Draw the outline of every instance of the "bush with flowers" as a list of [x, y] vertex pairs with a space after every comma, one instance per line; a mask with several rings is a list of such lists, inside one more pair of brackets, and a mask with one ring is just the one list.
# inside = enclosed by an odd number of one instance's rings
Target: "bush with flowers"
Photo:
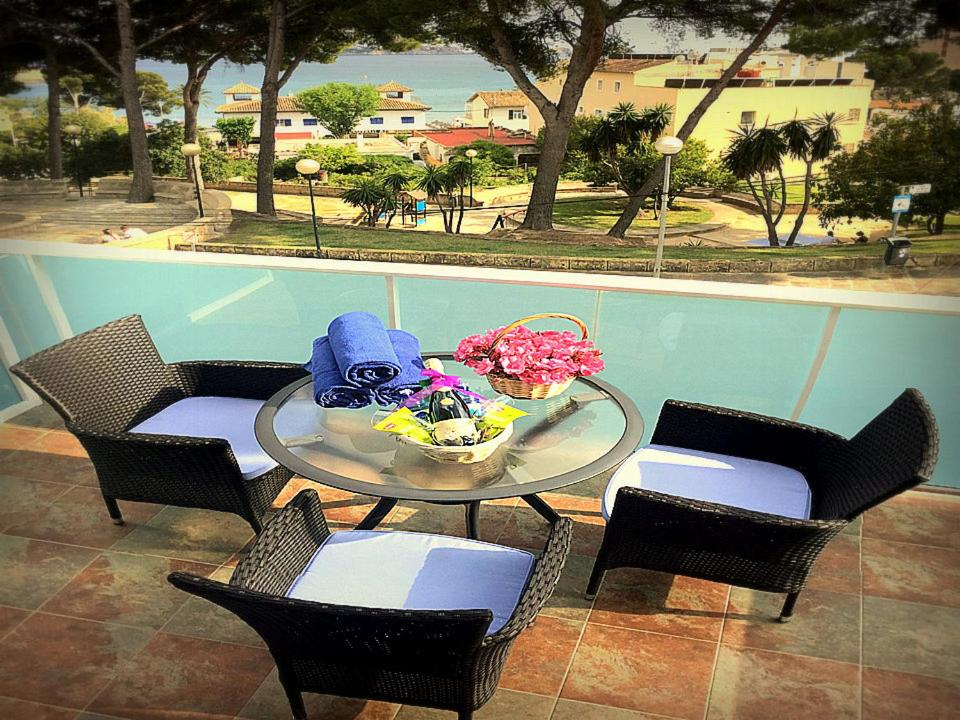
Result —
[[463, 363], [481, 375], [505, 375], [533, 385], [561, 383], [572, 377], [594, 375], [605, 368], [599, 352], [590, 340], [578, 338], [572, 331], [547, 331], [535, 332], [522, 325], [509, 331], [494, 345], [495, 340], [504, 327], [490, 330], [483, 334], [472, 335], [461, 340], [454, 355], [455, 360]]

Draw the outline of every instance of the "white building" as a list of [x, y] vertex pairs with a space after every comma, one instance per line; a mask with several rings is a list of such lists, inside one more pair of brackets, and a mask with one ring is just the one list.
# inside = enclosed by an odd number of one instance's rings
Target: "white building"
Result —
[[529, 101], [525, 94], [518, 90], [499, 90], [495, 91], [476, 91], [466, 102], [464, 120], [464, 126], [475, 126], [486, 125], [492, 120], [496, 126], [512, 130], [529, 130], [529, 122], [527, 108]]
[[[431, 107], [412, 100], [410, 88], [392, 81], [377, 87], [380, 98], [378, 110], [373, 116], [361, 119], [357, 127], [357, 132], [397, 132], [418, 130], [427, 128], [426, 113]], [[275, 133], [279, 152], [294, 149], [321, 138], [331, 136], [326, 128], [319, 124], [318, 120], [302, 109], [295, 96], [279, 96]], [[253, 138], [261, 137], [260, 117], [261, 103], [260, 89], [242, 82], [224, 90], [225, 102], [216, 108], [217, 114], [224, 118], [239, 117], [252, 117], [254, 121]]]

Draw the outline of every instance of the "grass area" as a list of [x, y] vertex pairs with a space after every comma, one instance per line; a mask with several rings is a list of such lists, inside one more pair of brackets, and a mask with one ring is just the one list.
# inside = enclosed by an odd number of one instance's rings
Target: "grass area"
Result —
[[[577, 201], [564, 200], [555, 204], [553, 218], [556, 223], [576, 227], [605, 231], [611, 228], [620, 215], [626, 203], [626, 199], [618, 197], [585, 199]], [[677, 207], [667, 213], [667, 227], [708, 223], [713, 214], [708, 210], [692, 204], [677, 203]], [[659, 221], [654, 219], [652, 211], [648, 209], [645, 217], [637, 217], [631, 225], [632, 229], [659, 227]]]
[[[375, 230], [338, 226], [320, 226], [320, 244], [330, 247], [382, 250], [404, 250], [434, 252], [468, 252], [519, 255], [621, 258], [652, 258], [655, 254], [655, 242], [642, 247], [604, 246], [583, 243], [569, 244], [545, 241], [517, 240], [478, 235], [453, 235], [438, 233], [395, 230]], [[691, 246], [667, 247], [667, 257], [682, 259], [767, 259], [771, 257], [835, 257], [882, 256], [885, 247], [877, 244], [770, 249], [764, 248], [712, 248]], [[314, 243], [311, 224], [291, 221], [270, 221], [257, 218], [238, 218], [233, 221], [229, 231], [220, 238], [219, 242], [265, 246], [312, 247]], [[920, 253], [960, 253], [960, 237], [929, 240], [917, 238], [912, 251]]]

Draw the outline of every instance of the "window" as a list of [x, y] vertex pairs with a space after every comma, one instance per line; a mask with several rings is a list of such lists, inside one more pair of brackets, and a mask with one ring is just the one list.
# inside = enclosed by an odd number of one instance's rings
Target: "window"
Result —
[[861, 108], [851, 108], [846, 115], [845, 120], [847, 121], [854, 122], [859, 121], [861, 112]]
[[404, 124], [412, 124], [415, 122], [415, 118], [412, 116], [401, 116], [401, 123]]
[[597, 90], [602, 92], [603, 88], [603, 80], [598, 78], [597, 83]]
[[370, 124], [375, 125], [382, 125], [384, 122], [384, 118], [379, 116], [375, 116], [377, 117], [370, 117]]
[[755, 124], [756, 115], [756, 111], [742, 111], [740, 118], [740, 126], [751, 126]]
[[319, 121], [315, 118], [304, 118], [303, 121], [303, 125], [306, 126], [317, 126]]
[[248, 93], [244, 93], [240, 94], [233, 94], [234, 101], [246, 101], [251, 100], [252, 96]]
[[619, 93], [621, 90], [621, 82], [619, 81], [615, 81], [614, 84], [614, 93]]
[[483, 117], [485, 118], [489, 118], [490, 116], [490, 109], [488, 108], [484, 108], [483, 113]]
[[854, 143], [848, 143], [843, 145], [843, 148], [844, 152], [849, 153], [853, 153], [856, 149], [856, 144]]
[[292, 126], [292, 119], [288, 118], [281, 118], [276, 120], [276, 127], [284, 126], [282, 127], [288, 127]]
[[403, 99], [404, 92], [399, 91], [391, 91], [386, 93], [387, 98], [399, 99]]
[[579, 115], [583, 115], [584, 113], [584, 109], [581, 105], [579, 108], [578, 106], [577, 114]]
[[512, 109], [508, 111], [508, 120], [520, 120], [527, 119], [525, 109], [516, 110]]
[[602, 117], [604, 113], [602, 109], [595, 109], [594, 111], [594, 115], [598, 117]]

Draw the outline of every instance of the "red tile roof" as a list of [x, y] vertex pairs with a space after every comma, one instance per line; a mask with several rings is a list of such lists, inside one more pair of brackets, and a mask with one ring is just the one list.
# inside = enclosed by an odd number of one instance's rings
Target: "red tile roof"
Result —
[[380, 92], [412, 92], [412, 88], [401, 84], [392, 80], [376, 87], [376, 90]]
[[476, 91], [466, 102], [470, 102], [479, 97], [484, 100], [487, 106], [492, 108], [509, 107], [525, 107], [529, 101], [525, 94], [519, 90], [500, 90], [496, 91]]
[[244, 82], [239, 82], [227, 88], [224, 92], [225, 94], [246, 93], [260, 93], [260, 89]]
[[456, 147], [469, 144], [476, 140], [489, 140], [498, 144], [508, 146], [530, 146], [535, 145], [535, 138], [528, 134], [522, 135], [512, 133], [501, 128], [495, 128], [495, 134], [493, 138], [489, 137], [489, 127], [467, 127], [433, 131], [417, 131], [415, 135], [425, 137], [445, 147]]
[[600, 72], [621, 73], [632, 73], [650, 67], [654, 67], [658, 65], [665, 64], [667, 60], [616, 59], [607, 59], [598, 66], [596, 71]]
[[380, 97], [378, 103], [378, 109], [382, 111], [395, 110], [429, 110], [430, 106], [411, 100], [391, 98], [384, 98]]

